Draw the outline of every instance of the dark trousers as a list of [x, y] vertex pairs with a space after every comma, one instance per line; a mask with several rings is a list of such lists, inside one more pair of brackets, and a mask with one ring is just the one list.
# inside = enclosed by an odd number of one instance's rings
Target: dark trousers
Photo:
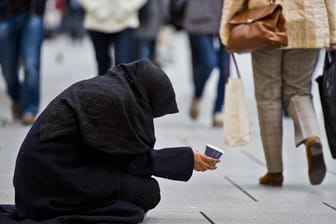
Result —
[[126, 174], [122, 177], [121, 183], [121, 187], [120, 200], [126, 201], [136, 205], [142, 208], [146, 212], [151, 209], [152, 209], [159, 203], [160, 199], [160, 190], [158, 182], [154, 178], [148, 177], [135, 176]]
[[[27, 13], [23, 13], [12, 17], [8, 19], [0, 19], [0, 63], [7, 87], [7, 91], [13, 103], [20, 104], [21, 108], [20, 114], [23, 115], [29, 113], [35, 115], [37, 114], [40, 101], [40, 65], [41, 49], [44, 35], [43, 18], [38, 16], [31, 16]], [[22, 60], [24, 68], [24, 77], [22, 81], [20, 81], [19, 72], [19, 62], [21, 58]]]
[[[87, 30], [92, 41], [95, 52], [95, 55], [97, 63], [98, 71], [98, 75], [104, 75], [107, 71], [112, 65], [112, 60], [114, 58], [115, 65], [122, 63], [127, 63], [137, 59], [138, 56], [137, 51], [137, 45], [137, 41], [134, 35], [134, 29], [129, 28], [115, 33], [109, 33], [99, 32], [91, 30]], [[113, 46], [114, 54], [113, 58], [111, 56], [111, 46]]]
[[206, 34], [201, 34], [197, 35], [189, 35], [189, 38], [192, 56], [193, 73], [194, 89], [194, 97], [199, 98], [203, 95], [206, 84], [212, 73], [213, 69], [217, 67], [219, 70], [219, 75], [217, 83], [217, 87], [215, 97], [215, 101], [213, 109], [213, 113], [221, 112], [224, 103], [225, 85], [228, 69], [227, 69], [229, 57], [227, 52], [224, 46], [220, 41], [218, 35]]

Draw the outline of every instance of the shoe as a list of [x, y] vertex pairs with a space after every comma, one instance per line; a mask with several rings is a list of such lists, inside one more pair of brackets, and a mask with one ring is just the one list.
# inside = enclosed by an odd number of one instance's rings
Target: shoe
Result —
[[213, 116], [212, 122], [212, 126], [215, 127], [223, 127], [223, 117], [222, 113], [215, 113]]
[[11, 110], [12, 116], [14, 120], [19, 120], [20, 118], [20, 104], [16, 103], [13, 103], [11, 107]]
[[27, 113], [23, 115], [21, 119], [21, 120], [24, 125], [29, 125], [33, 124], [35, 120], [35, 116], [30, 113]]
[[193, 120], [197, 119], [197, 118], [199, 114], [200, 99], [199, 98], [195, 98], [195, 96], [192, 100], [189, 112], [189, 114], [192, 120], [193, 118]]
[[315, 136], [310, 136], [312, 137], [308, 137], [305, 141], [306, 151], [308, 166], [308, 174], [310, 182], [312, 185], [316, 185], [320, 184], [323, 180], [325, 176], [326, 172], [326, 167], [323, 156], [322, 145], [320, 140], [319, 137]]
[[267, 173], [263, 176], [259, 178], [259, 184], [263, 185], [276, 186], [282, 186], [283, 180], [283, 176], [281, 172], [279, 173]]

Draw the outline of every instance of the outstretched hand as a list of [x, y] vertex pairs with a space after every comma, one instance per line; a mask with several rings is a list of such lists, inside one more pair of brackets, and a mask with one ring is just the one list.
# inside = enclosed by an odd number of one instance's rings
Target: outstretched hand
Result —
[[206, 156], [204, 153], [201, 153], [196, 150], [194, 150], [194, 170], [199, 171], [213, 170], [217, 168], [216, 165], [216, 164], [221, 161], [219, 159], [215, 159], [211, 157]]

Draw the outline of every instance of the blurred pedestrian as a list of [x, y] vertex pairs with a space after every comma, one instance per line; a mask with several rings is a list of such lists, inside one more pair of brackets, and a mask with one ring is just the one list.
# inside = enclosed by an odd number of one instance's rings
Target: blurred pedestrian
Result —
[[84, 11], [80, 4], [79, 5], [79, 0], [63, 0], [64, 2], [64, 8], [62, 12], [62, 18], [60, 26], [60, 32], [69, 35], [70, 38], [75, 41], [77, 40], [81, 40], [84, 38], [85, 34], [85, 30], [83, 26], [84, 12]]
[[[145, 4], [146, 0], [94, 0], [96, 1], [88, 0], [79, 0], [85, 12], [84, 21], [84, 26], [87, 30], [93, 44], [98, 70], [98, 75], [103, 75], [113, 65], [112, 58], [114, 59], [114, 64], [126, 63], [134, 60], [138, 58], [137, 49], [137, 41], [135, 37], [135, 30], [139, 25], [138, 13], [141, 7]], [[113, 46], [114, 55], [111, 58], [111, 46]]]
[[[46, 0], [0, 0], [0, 62], [2, 70], [7, 86], [7, 92], [11, 99], [11, 111], [14, 119], [20, 119], [22, 123], [28, 125], [33, 123], [38, 112], [40, 100], [40, 76], [41, 50], [44, 34], [43, 19], [45, 8]], [[22, 82], [19, 76], [20, 67], [21, 61], [24, 73]]]
[[136, 35], [138, 41], [139, 51], [139, 58], [152, 60], [152, 62], [157, 62], [155, 57], [156, 55], [156, 49], [157, 41], [160, 30], [164, 24], [168, 23], [169, 13], [169, 0], [148, 0], [145, 5], [141, 8], [139, 12], [140, 26], [137, 28]]
[[20, 149], [17, 159], [14, 176], [15, 198], [16, 206], [0, 206], [0, 223], [31, 224], [31, 220], [40, 220], [33, 223], [51, 223], [55, 224], [74, 223], [138, 223], [142, 221], [146, 212], [156, 206], [160, 200], [160, 187], [152, 175], [173, 180], [186, 181], [192, 176], [193, 170], [199, 171], [214, 170], [219, 160], [207, 156], [188, 147], [177, 147], [154, 150], [155, 138], [153, 119], [164, 115], [178, 112], [174, 90], [168, 76], [157, 66], [146, 60], [141, 60], [126, 64], [120, 64], [108, 71], [105, 75], [96, 77], [73, 84], [54, 99], [41, 114], [27, 135]]
[[222, 113], [224, 101], [225, 88], [225, 84], [228, 71], [228, 63], [229, 57], [224, 45], [221, 42], [219, 38], [219, 31], [223, 0], [214, 0], [210, 1], [196, 0], [187, 0], [183, 25], [189, 37], [191, 52], [194, 90], [189, 112], [191, 118], [195, 120], [199, 114], [201, 106], [201, 100], [208, 80], [213, 72], [214, 68], [218, 68], [219, 72], [217, 82], [217, 87], [214, 89], [215, 93], [215, 98], [212, 111], [212, 125], [215, 127], [223, 127], [223, 118]]
[[[296, 146], [305, 145], [308, 164], [308, 175], [311, 184], [316, 185], [321, 183], [325, 177], [326, 169], [320, 137], [320, 132], [312, 97], [312, 84], [313, 74], [321, 48], [327, 48], [336, 43], [336, 0], [297, 0], [291, 1], [279, 0], [275, 2], [283, 5], [283, 12], [287, 22], [287, 29], [289, 42], [287, 47], [279, 50], [252, 52], [252, 62], [254, 77], [255, 94], [258, 108], [260, 130], [267, 166], [267, 173], [259, 179], [259, 184], [281, 186], [283, 181], [282, 140], [283, 133], [282, 126], [282, 105], [284, 105], [294, 122]], [[230, 29], [228, 21], [235, 13], [241, 9], [245, 1], [241, 0], [225, 0], [222, 21], [223, 25], [222, 34], [222, 40], [226, 44]], [[250, 0], [247, 7], [252, 8], [270, 4], [268, 0]]]

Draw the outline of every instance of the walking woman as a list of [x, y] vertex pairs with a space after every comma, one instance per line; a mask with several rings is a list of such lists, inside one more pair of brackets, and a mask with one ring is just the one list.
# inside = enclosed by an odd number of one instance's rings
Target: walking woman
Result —
[[[294, 123], [296, 146], [305, 145], [308, 164], [308, 175], [311, 184], [316, 185], [321, 183], [325, 176], [326, 170], [320, 137], [319, 125], [313, 103], [312, 92], [312, 80], [320, 49], [332, 47], [336, 44], [336, 0], [276, 0], [277, 3], [282, 5], [287, 24], [288, 40], [288, 47], [278, 50], [252, 52], [252, 62], [254, 78], [255, 93], [259, 118], [260, 131], [267, 165], [267, 173], [259, 179], [259, 184], [281, 186], [283, 182], [282, 139], [282, 101]], [[241, 0], [225, 0], [222, 17], [222, 24], [221, 37], [224, 45], [227, 41], [230, 30], [228, 20], [245, 5], [250, 8], [258, 7], [270, 4], [270, 0], [251, 0], [247, 1]]]

